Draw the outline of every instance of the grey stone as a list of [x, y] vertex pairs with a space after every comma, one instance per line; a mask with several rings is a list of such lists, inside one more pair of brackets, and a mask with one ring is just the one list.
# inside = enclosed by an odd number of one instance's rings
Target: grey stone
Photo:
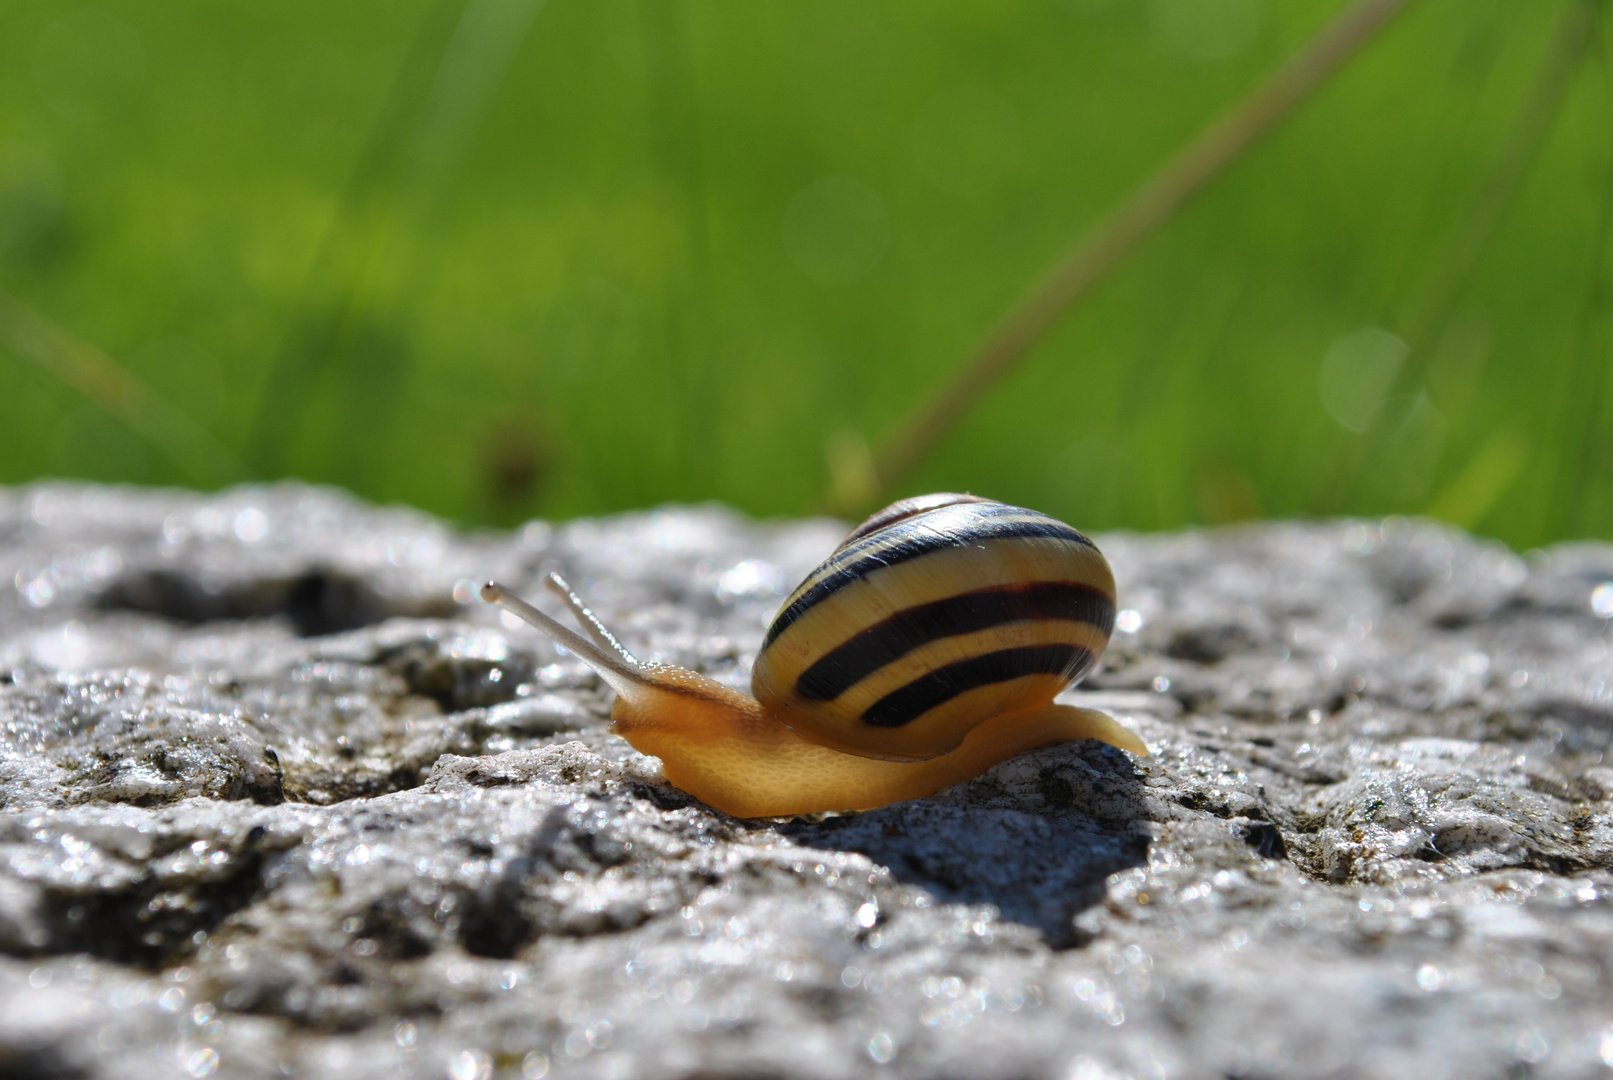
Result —
[[609, 692], [577, 661], [473, 599], [473, 582], [493, 575], [532, 594], [544, 569], [560, 567], [633, 651], [743, 685], [766, 623], [783, 596], [839, 539], [836, 522], [758, 524], [717, 508], [674, 509], [500, 533], [462, 533], [424, 515], [301, 486], [233, 489], [217, 496], [43, 484], [1, 493], [0, 736], [0, 1075], [32, 1077], [774, 1077], [1119, 1078], [1604, 1077], [1613, 1064], [1613, 658], [1592, 594], [1613, 576], [1613, 546], [1573, 543], [1523, 557], [1440, 526], [1396, 520], [1103, 538], [1128, 614], [1098, 674], [1068, 699], [1107, 709], [1143, 735], [1155, 753], [1142, 761], [1092, 742], [1043, 747], [935, 796], [858, 815], [735, 821], [664, 784], [657, 766], [608, 733]]

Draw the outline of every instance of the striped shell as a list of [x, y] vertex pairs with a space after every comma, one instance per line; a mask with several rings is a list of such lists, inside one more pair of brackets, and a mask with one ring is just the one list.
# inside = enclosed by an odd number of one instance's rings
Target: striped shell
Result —
[[1077, 530], [1040, 513], [965, 495], [928, 495], [894, 504], [867, 520], [789, 597], [769, 629], [751, 677], [754, 696], [776, 717], [808, 740], [860, 756], [907, 760], [927, 759], [955, 749], [971, 729], [992, 716], [1043, 705], [1091, 671], [1114, 629], [1115, 591], [1111, 569], [1097, 548]]

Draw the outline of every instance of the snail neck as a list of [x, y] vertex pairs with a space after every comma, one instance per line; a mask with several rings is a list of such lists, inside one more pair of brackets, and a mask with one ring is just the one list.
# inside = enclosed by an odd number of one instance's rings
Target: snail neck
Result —
[[767, 742], [766, 733], [784, 730], [768, 716], [755, 699], [696, 672], [670, 665], [638, 662], [612, 637], [557, 574], [547, 576], [552, 590], [565, 599], [596, 640], [588, 640], [493, 581], [482, 586], [481, 596], [519, 617], [591, 666], [618, 695], [613, 710], [614, 730], [641, 752], [666, 758], [668, 752], [698, 752], [703, 741], [737, 738]]
[[767, 740], [768, 734], [784, 730], [754, 698], [693, 671], [669, 665], [640, 665], [639, 678], [626, 692], [620, 691], [612, 711], [613, 731], [642, 752], [667, 760], [669, 753], [692, 752], [717, 740], [737, 738]]

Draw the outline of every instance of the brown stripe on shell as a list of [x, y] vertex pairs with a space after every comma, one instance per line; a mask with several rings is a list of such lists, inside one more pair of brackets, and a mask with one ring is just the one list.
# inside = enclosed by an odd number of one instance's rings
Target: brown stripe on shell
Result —
[[1058, 620], [1078, 622], [1098, 628], [1106, 637], [1112, 630], [1115, 610], [1113, 598], [1100, 589], [1079, 582], [1034, 581], [964, 593], [905, 609], [871, 626], [824, 654], [801, 674], [794, 685], [797, 695], [812, 701], [830, 701], [885, 666], [934, 640], [968, 634], [1010, 622]]

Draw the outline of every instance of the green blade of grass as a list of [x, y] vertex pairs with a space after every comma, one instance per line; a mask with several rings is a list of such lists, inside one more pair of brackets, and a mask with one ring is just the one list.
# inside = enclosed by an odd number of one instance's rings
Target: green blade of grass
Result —
[[[1002, 320], [958, 373], [904, 422], [876, 455], [877, 496], [891, 489], [963, 418], [978, 400], [1009, 375], [1066, 312], [1112, 272], [1132, 252], [1319, 87], [1408, 4], [1410, 0], [1356, 0], [1282, 67], [1190, 142], [1089, 235], [1077, 243]], [[844, 512], [858, 507], [834, 507]]]
[[0, 341], [10, 352], [64, 383], [120, 421], [153, 446], [193, 482], [205, 487], [217, 487], [240, 478], [242, 471], [238, 460], [196, 423], [105, 352], [73, 334], [0, 289]]

